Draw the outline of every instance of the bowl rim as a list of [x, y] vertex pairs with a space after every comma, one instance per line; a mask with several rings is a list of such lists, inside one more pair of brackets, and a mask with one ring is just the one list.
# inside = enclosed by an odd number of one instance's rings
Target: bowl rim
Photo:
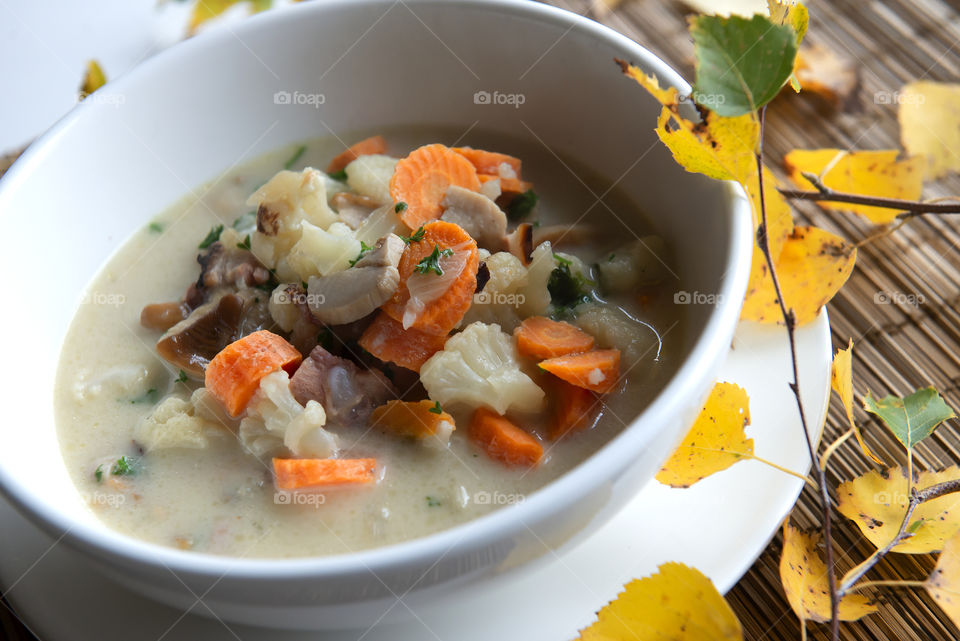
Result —
[[[652, 416], [667, 413], [696, 396], [725, 354], [737, 323], [748, 280], [752, 255], [752, 214], [743, 189], [735, 183], [726, 182], [726, 198], [731, 213], [730, 256], [718, 295], [722, 296], [689, 353], [651, 403], [616, 436], [575, 467], [533, 492], [526, 500], [429, 535], [378, 547], [327, 556], [249, 558], [185, 551], [142, 540], [98, 524], [77, 521], [57, 511], [49, 502], [37, 501], [21, 488], [20, 482], [0, 466], [0, 493], [34, 524], [68, 544], [100, 555], [172, 572], [177, 576], [198, 576], [247, 580], [325, 578], [360, 572], [374, 574], [420, 562], [436, 562], [454, 551], [484, 546], [507, 537], [551, 516], [559, 496], [575, 497], [598, 484], [583, 482], [589, 478], [609, 480], [602, 470], [624, 470], [650, 436], [638, 424], [649, 423]], [[528, 0], [404, 0], [412, 6], [461, 6], [548, 23], [570, 30], [576, 28], [627, 53], [625, 57], [683, 92], [690, 92], [690, 85], [669, 65], [640, 44], [610, 28], [568, 10]], [[300, 19], [304, 12], [336, 12], [351, 7], [384, 6], [395, 4], [392, 0], [331, 0], [321, 3], [305, 3], [250, 17], [232, 29], [207, 32], [163, 50], [111, 82], [112, 88], [122, 93], [131, 80], [188, 61], [191, 56], [248, 33]], [[0, 180], [0, 195], [14, 188], [44, 157], [59, 137], [84, 117], [85, 111], [106, 106], [80, 103], [34, 141]]]

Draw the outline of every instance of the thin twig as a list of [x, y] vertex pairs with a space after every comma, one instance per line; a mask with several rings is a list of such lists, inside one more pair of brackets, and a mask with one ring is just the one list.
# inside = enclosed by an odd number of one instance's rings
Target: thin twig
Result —
[[759, 112], [760, 131], [756, 153], [755, 152], [758, 177], [758, 192], [760, 204], [760, 228], [757, 234], [757, 242], [764, 256], [786, 328], [790, 350], [793, 379], [790, 385], [796, 400], [802, 428], [811, 463], [815, 473], [820, 492], [824, 523], [824, 537], [828, 584], [831, 598], [831, 638], [835, 641], [839, 638], [839, 619], [838, 612], [839, 598], [837, 592], [832, 533], [832, 512], [825, 471], [820, 468], [815, 449], [809, 431], [799, 385], [798, 361], [795, 332], [796, 328], [796, 318], [792, 311], [788, 309], [783, 295], [769, 243], [767, 231], [767, 214], [765, 205], [763, 171], [763, 144], [765, 113], [765, 106]]
[[763, 458], [755, 455], [750, 455], [750, 458], [758, 462], [766, 465], [776, 470], [802, 480], [814, 490], [819, 489], [816, 480], [785, 467]]
[[807, 172], [803, 172], [803, 177], [809, 181], [817, 190], [812, 191], [784, 188], [779, 189], [780, 193], [788, 199], [813, 201], [838, 202], [879, 207], [903, 211], [898, 217], [905, 218], [928, 214], [955, 214], [960, 213], [960, 199], [953, 198], [954, 202], [929, 202], [891, 198], [867, 196], [836, 191], [828, 187], [814, 174]]
[[926, 587], [926, 581], [912, 580], [878, 580], [876, 581], [866, 581], [853, 586], [850, 591], [852, 592], [874, 587]]

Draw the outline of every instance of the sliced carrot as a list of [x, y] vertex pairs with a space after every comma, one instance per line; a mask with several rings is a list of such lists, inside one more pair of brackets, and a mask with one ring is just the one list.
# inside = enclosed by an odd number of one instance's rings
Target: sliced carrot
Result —
[[419, 148], [397, 163], [389, 187], [391, 196], [396, 203], [404, 202], [407, 206], [400, 215], [403, 222], [412, 230], [439, 218], [442, 214], [441, 202], [444, 198], [449, 187], [455, 185], [475, 191], [479, 190], [480, 184], [476, 170], [469, 160], [442, 144], [431, 144]]
[[468, 431], [468, 438], [485, 452], [493, 459], [508, 465], [534, 467], [539, 463], [543, 455], [543, 448], [537, 439], [512, 423], [507, 419], [486, 408], [479, 408], [474, 412]]
[[522, 162], [518, 158], [505, 154], [467, 147], [456, 147], [452, 150], [462, 155], [470, 161], [476, 169], [479, 174], [488, 174], [498, 178], [500, 171], [500, 167], [504, 162], [511, 167], [517, 178], [520, 178]]
[[610, 349], [608, 350], [594, 350], [577, 354], [571, 354], [548, 359], [540, 362], [539, 367], [567, 382], [579, 387], [600, 393], [612, 391], [618, 382], [620, 354], [619, 350]]
[[533, 188], [533, 184], [529, 182], [513, 178], [504, 178], [496, 175], [486, 174], [477, 174], [481, 184], [498, 179], [500, 182], [501, 193], [508, 194], [521, 194]]
[[382, 306], [383, 311], [397, 321], [402, 321], [406, 306], [410, 299], [407, 282], [420, 262], [432, 254], [438, 246], [440, 251], [450, 249], [459, 252], [470, 252], [461, 272], [442, 295], [426, 304], [409, 327], [433, 334], [446, 335], [460, 322], [472, 303], [476, 287], [476, 275], [479, 262], [479, 256], [476, 242], [458, 225], [444, 221], [436, 221], [423, 225], [423, 240], [410, 243], [405, 250], [398, 265], [401, 281], [392, 298]]
[[554, 378], [551, 391], [551, 395], [555, 400], [554, 410], [548, 426], [547, 435], [552, 441], [570, 434], [581, 431], [591, 426], [601, 409], [601, 405], [594, 393], [588, 390], [568, 383], [559, 379]]
[[270, 373], [282, 369], [292, 374], [303, 358], [293, 346], [280, 336], [266, 330], [261, 330], [250, 334], [228, 345], [215, 356], [205, 368], [205, 386], [225, 407], [231, 416], [235, 417], [242, 413], [257, 390], [262, 379]]
[[373, 483], [376, 479], [376, 459], [371, 458], [357, 459], [287, 459], [273, 458], [273, 465], [275, 488], [282, 490], [290, 490], [319, 487], [332, 487]]
[[381, 361], [390, 362], [418, 373], [423, 364], [438, 351], [442, 350], [447, 339], [446, 334], [431, 334], [412, 328], [404, 329], [399, 321], [395, 320], [382, 311], [367, 328], [358, 341], [360, 346]]
[[594, 338], [580, 329], [568, 323], [540, 316], [526, 318], [515, 330], [514, 334], [520, 354], [539, 359], [547, 359], [574, 353], [586, 352], [594, 347]]
[[329, 164], [326, 170], [328, 174], [338, 172], [344, 169], [347, 165], [358, 157], [363, 155], [386, 154], [387, 147], [385, 139], [381, 135], [376, 135], [365, 139], [355, 143], [333, 158]]
[[371, 424], [400, 436], [423, 438], [436, 434], [444, 421], [455, 427], [455, 421], [451, 415], [439, 408], [439, 404], [429, 400], [423, 400], [415, 402], [406, 402], [399, 400], [392, 400], [374, 410], [371, 416]]

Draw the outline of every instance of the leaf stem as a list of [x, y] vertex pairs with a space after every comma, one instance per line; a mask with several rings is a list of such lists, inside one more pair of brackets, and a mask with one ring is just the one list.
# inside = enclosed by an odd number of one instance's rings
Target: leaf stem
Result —
[[960, 213], [960, 198], [951, 198], [956, 202], [929, 202], [870, 196], [837, 191], [824, 185], [818, 176], [809, 172], [803, 172], [803, 176], [815, 187], [817, 191], [812, 191], [784, 188], [779, 189], [780, 193], [788, 199], [822, 202], [836, 202], [872, 206], [904, 211], [899, 217], [906, 218], [928, 214], [955, 214]]
[[926, 581], [901, 579], [899, 580], [885, 580], [865, 581], [852, 587], [850, 591], [857, 591], [872, 587], [926, 587]]
[[786, 327], [790, 350], [793, 380], [790, 385], [796, 401], [804, 437], [812, 466], [815, 471], [822, 505], [825, 552], [828, 582], [831, 604], [831, 638], [835, 641], [839, 638], [839, 623], [838, 608], [840, 598], [838, 594], [834, 561], [832, 530], [832, 511], [825, 471], [820, 468], [815, 449], [809, 431], [799, 385], [798, 361], [795, 332], [796, 328], [796, 318], [792, 311], [788, 309], [783, 295], [769, 243], [767, 231], [767, 216], [764, 193], [763, 164], [763, 145], [766, 107], [762, 107], [759, 113], [760, 130], [756, 154], [758, 193], [760, 205], [760, 226], [757, 233], [757, 243], [763, 254]]
[[826, 448], [820, 459], [820, 469], [825, 471], [829, 459], [841, 445], [855, 433], [855, 429], [851, 427]]
[[752, 455], [752, 459], [757, 461], [781, 472], [802, 480], [812, 488], [818, 490], [818, 486], [815, 480], [809, 477], [789, 469], [764, 458]]

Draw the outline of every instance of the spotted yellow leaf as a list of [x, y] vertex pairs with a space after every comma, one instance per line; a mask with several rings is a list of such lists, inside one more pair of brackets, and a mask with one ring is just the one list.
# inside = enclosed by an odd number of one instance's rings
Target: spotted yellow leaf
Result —
[[[839, 290], [850, 276], [856, 261], [856, 249], [838, 236], [814, 227], [795, 227], [775, 262], [780, 284], [788, 309], [793, 311], [798, 325], [802, 325], [815, 319], [820, 310]], [[774, 287], [768, 273], [767, 266], [763, 263], [758, 274], [752, 274], [747, 294], [741, 313], [741, 318], [768, 323], [782, 322], [782, 317]]]
[[599, 611], [597, 621], [582, 631], [577, 641], [737, 641], [743, 638], [742, 628], [731, 608], [709, 579], [697, 570], [679, 563], [662, 564], [654, 575], [628, 583], [618, 597]]
[[945, 544], [933, 571], [926, 581], [925, 589], [955, 625], [960, 625], [960, 531], [957, 531]]
[[837, 350], [832, 363], [831, 380], [831, 386], [842, 402], [850, 427], [853, 431], [864, 454], [871, 458], [877, 463], [884, 464], [883, 460], [874, 454], [865, 443], [859, 428], [855, 422], [853, 414], [852, 352], [853, 342], [851, 338], [847, 349]]
[[655, 478], [662, 483], [674, 487], [688, 487], [712, 474], [726, 469], [738, 461], [754, 457], [754, 441], [746, 437], [744, 427], [750, 423], [749, 401], [746, 391], [734, 383], [717, 383], [695, 422], [680, 445], [666, 462]]
[[794, 29], [797, 34], [797, 39], [798, 43], [802, 41], [807, 31], [809, 20], [809, 14], [808, 10], [804, 4], [795, 0], [767, 0], [768, 10], [772, 22], [779, 24], [790, 24]]
[[[905, 471], [897, 466], [883, 472], [871, 471], [853, 480], [841, 484], [837, 489], [839, 512], [856, 523], [866, 538], [879, 549], [892, 541], [898, 532], [907, 508], [909, 497], [909, 488]], [[960, 527], [960, 498], [950, 494], [919, 504], [913, 513], [907, 530], [914, 534], [893, 548], [894, 552], [913, 554], [929, 553], [942, 549], [944, 544]], [[952, 466], [940, 472], [927, 471], [916, 474], [914, 486], [919, 490], [950, 480], [960, 478], [960, 467]]]
[[[819, 176], [826, 187], [839, 191], [869, 196], [914, 200], [920, 199], [922, 193], [925, 159], [918, 156], [898, 160], [898, 150], [844, 152], [836, 149], [794, 150], [786, 155], [784, 162], [791, 179], [798, 187], [810, 189], [812, 184], [803, 177], [802, 172], [808, 172]], [[853, 211], [878, 224], [885, 224], [894, 220], [901, 210], [854, 204], [819, 202], [824, 209]]]
[[903, 147], [909, 154], [925, 157], [927, 161], [925, 177], [936, 178], [951, 172], [960, 172], [960, 84], [951, 84], [926, 81], [919, 81], [903, 86], [897, 97], [899, 108], [898, 115]]
[[104, 85], [107, 81], [106, 76], [97, 60], [92, 59], [87, 62], [87, 66], [82, 81], [79, 91], [81, 99], [84, 98]]
[[[785, 522], [783, 528], [783, 549], [780, 564], [780, 576], [788, 602], [796, 615], [803, 621], [825, 622], [831, 620], [831, 601], [826, 566], [821, 557], [818, 548], [820, 537], [817, 533], [804, 532]], [[876, 611], [876, 606], [865, 596], [853, 593], [846, 596], [840, 601], [838, 615], [840, 620], [852, 622]]]

